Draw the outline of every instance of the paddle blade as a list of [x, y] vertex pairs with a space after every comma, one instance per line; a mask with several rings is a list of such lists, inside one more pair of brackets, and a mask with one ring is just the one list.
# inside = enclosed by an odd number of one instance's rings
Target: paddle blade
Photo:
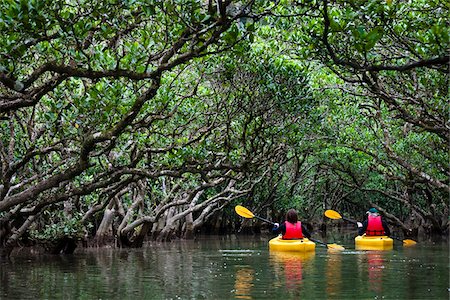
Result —
[[324, 214], [325, 214], [325, 216], [331, 219], [341, 219], [342, 217], [339, 213], [333, 210], [326, 210]]
[[417, 242], [413, 240], [409, 239], [405, 239], [404, 241], [403, 239], [403, 245], [406, 246], [412, 246], [416, 244], [417, 244]]
[[327, 244], [328, 249], [338, 251], [342, 251], [346, 249], [342, 246], [337, 244]]
[[250, 219], [254, 217], [254, 215], [251, 211], [244, 207], [239, 205], [238, 204], [235, 208], [236, 213], [241, 216], [245, 218], [250, 218]]

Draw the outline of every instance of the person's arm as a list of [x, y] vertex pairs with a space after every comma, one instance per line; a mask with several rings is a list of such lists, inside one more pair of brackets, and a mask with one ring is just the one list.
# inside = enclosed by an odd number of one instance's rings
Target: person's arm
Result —
[[[368, 222], [366, 219], [362, 224], [361, 223], [358, 222], [358, 234], [359, 236], [363, 235], [366, 231], [368, 223]], [[361, 225], [361, 227], [360, 225], [359, 227], [360, 223]]]
[[303, 224], [301, 225], [302, 227], [302, 232], [303, 236], [309, 238], [311, 237], [311, 233], [307, 230], [305, 226]]
[[272, 233], [277, 234], [285, 234], [286, 230], [286, 227], [284, 223], [283, 222], [280, 226], [278, 223], [275, 223], [274, 227], [272, 229]]
[[387, 224], [383, 219], [382, 221], [382, 225], [385, 232], [385, 235], [389, 236], [391, 233], [389, 228]]

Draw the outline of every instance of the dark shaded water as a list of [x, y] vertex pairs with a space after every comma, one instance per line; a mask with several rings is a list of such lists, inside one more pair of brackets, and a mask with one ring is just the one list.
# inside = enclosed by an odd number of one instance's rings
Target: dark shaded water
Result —
[[342, 244], [348, 249], [342, 252], [330, 252], [326, 248], [317, 246], [315, 254], [305, 256], [270, 253], [267, 246], [268, 237], [229, 236], [204, 238], [193, 241], [183, 241], [166, 244], [152, 244], [140, 249], [77, 249], [74, 255], [66, 256], [44, 255], [36, 256], [24, 251], [16, 254], [11, 261], [0, 263], [0, 299], [449, 299], [449, 249], [447, 244], [420, 243], [408, 249], [396, 242], [393, 250], [384, 252], [355, 250], [351, 239]]

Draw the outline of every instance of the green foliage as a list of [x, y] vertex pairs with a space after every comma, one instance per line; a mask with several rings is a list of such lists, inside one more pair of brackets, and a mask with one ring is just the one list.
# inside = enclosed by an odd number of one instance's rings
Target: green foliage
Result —
[[47, 215], [49, 215], [52, 221], [48, 223], [41, 229], [32, 229], [30, 232], [32, 238], [39, 240], [43, 240], [47, 241], [52, 240], [56, 240], [67, 237], [67, 238], [80, 239], [85, 236], [86, 228], [90, 228], [91, 224], [86, 227], [81, 222], [82, 214], [78, 213], [71, 217], [67, 217], [60, 213], [53, 213], [47, 212]]
[[[270, 206], [279, 210], [296, 207], [308, 217], [325, 207], [345, 204], [363, 208], [369, 200], [401, 213], [399, 204], [392, 201], [411, 191], [410, 205], [443, 207], [442, 192], [431, 179], [448, 185], [448, 141], [445, 137], [448, 126], [448, 73], [443, 65], [410, 66], [448, 55], [448, 7], [440, 1], [285, 1], [257, 1], [246, 7], [234, 1], [222, 17], [204, 1], [76, 1], [32, 1], [13, 0], [0, 2], [0, 69], [2, 102], [9, 103], [26, 99], [26, 104], [8, 113], [1, 112], [0, 132], [2, 168], [1, 197], [24, 194], [38, 186], [42, 190], [22, 201], [25, 211], [35, 205], [64, 195], [79, 196], [83, 212], [144, 180], [148, 191], [145, 214], [162, 202], [172, 187], [180, 185], [180, 193], [170, 201], [218, 178], [226, 178], [227, 183], [206, 190], [200, 201], [205, 201], [223, 190], [232, 177], [237, 187], [248, 188], [253, 182], [259, 182], [252, 191], [252, 201], [261, 207]], [[83, 232], [80, 215], [67, 219], [52, 207], [46, 207], [39, 221], [47, 225], [32, 232], [36, 238], [77, 237]], [[129, 209], [133, 199], [130, 191], [120, 196], [122, 206]], [[228, 23], [240, 9], [252, 9], [252, 14]], [[206, 47], [209, 40], [218, 40]]]

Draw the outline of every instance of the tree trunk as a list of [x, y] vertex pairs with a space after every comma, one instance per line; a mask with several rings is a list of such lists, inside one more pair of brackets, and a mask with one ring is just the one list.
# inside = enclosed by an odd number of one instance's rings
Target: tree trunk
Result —
[[[192, 212], [191, 212], [185, 216], [185, 225], [184, 238], [189, 240], [194, 238], [194, 222]], [[191, 208], [193, 207], [197, 204], [200, 197], [204, 192], [203, 190], [201, 191], [199, 191], [194, 197], [189, 207]]]
[[133, 203], [128, 209], [122, 221], [117, 230], [120, 242], [121, 242], [121, 246], [125, 245], [133, 247], [133, 236], [128, 235], [123, 233], [123, 230], [130, 221], [135, 215], [139, 215], [139, 210], [142, 214], [144, 204], [145, 194], [145, 186], [142, 181], [138, 181], [135, 187], [132, 191], [133, 191]]
[[97, 230], [94, 240], [94, 244], [99, 247], [103, 246], [110, 243], [114, 240], [113, 231], [112, 225], [115, 217], [117, 215], [117, 211], [113, 208], [107, 208], [105, 209], [103, 217], [98, 229]]
[[35, 220], [39, 214], [35, 215], [33, 215], [29, 216], [21, 226], [13, 232], [13, 234], [4, 242], [4, 246], [0, 249], [0, 257], [5, 258], [5, 257], [9, 257], [14, 248], [17, 244], [19, 239], [29, 227]]
[[175, 224], [172, 218], [175, 213], [174, 211], [175, 209], [176, 208], [172, 207], [168, 209], [167, 214], [165, 220], [165, 224], [161, 231], [159, 233], [156, 239], [156, 240], [160, 242], [165, 241], [169, 241], [171, 240], [171, 236], [173, 232], [175, 225]]
[[143, 223], [140, 229], [136, 235], [133, 238], [131, 246], [133, 248], [139, 248], [143, 246], [143, 243], [148, 233], [148, 232], [152, 227], [152, 223], [148, 222], [144, 222], [146, 223]]
[[187, 215], [186, 215], [185, 219], [184, 238], [185, 239], [190, 240], [194, 239], [194, 229], [192, 212]]

